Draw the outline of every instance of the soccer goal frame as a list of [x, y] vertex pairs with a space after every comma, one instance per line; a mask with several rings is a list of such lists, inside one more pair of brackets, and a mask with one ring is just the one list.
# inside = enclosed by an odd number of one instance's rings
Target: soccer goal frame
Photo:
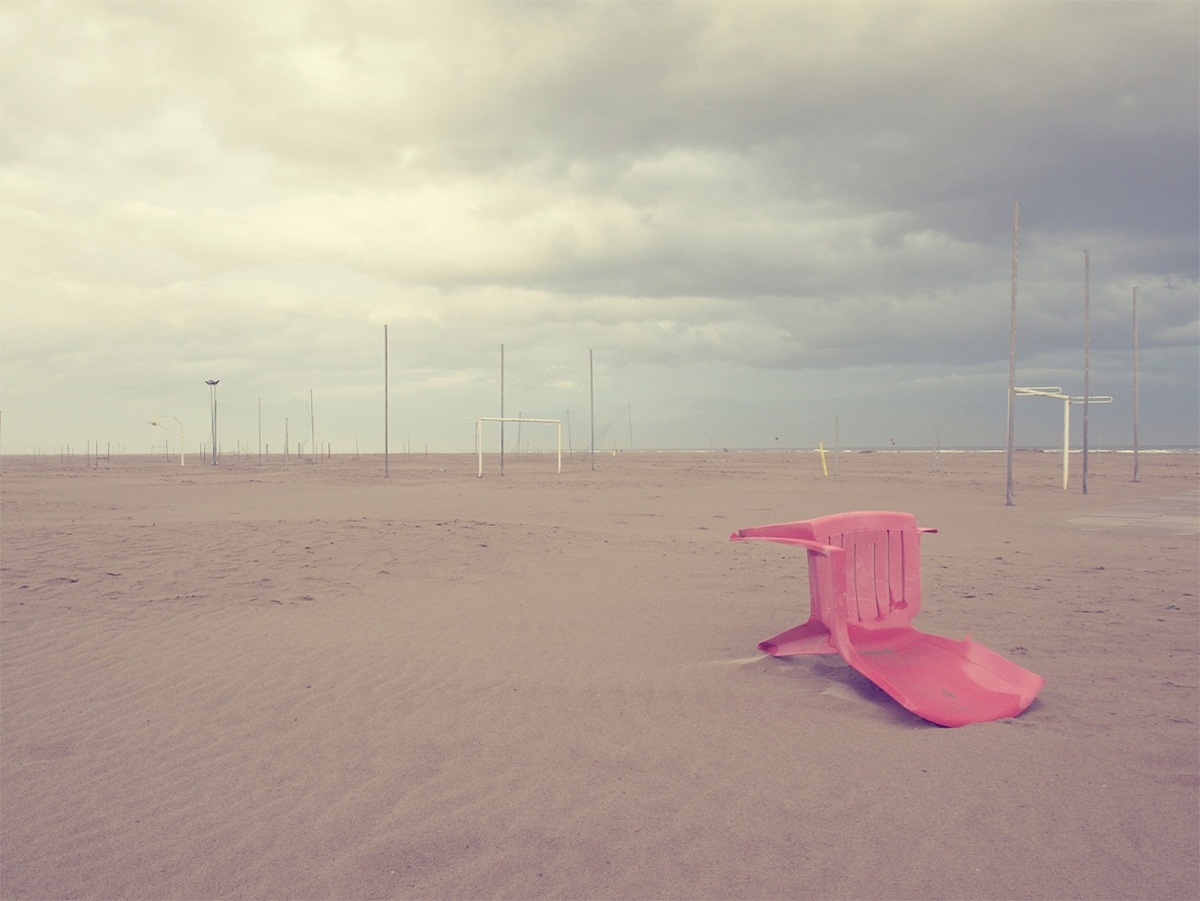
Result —
[[1039, 387], [1014, 387], [1013, 392], [1015, 396], [1039, 396], [1063, 401], [1062, 474], [1062, 490], [1068, 490], [1069, 459], [1070, 409], [1072, 404], [1079, 405], [1086, 403], [1097, 404], [1113, 404], [1113, 397], [1096, 395], [1074, 396], [1064, 394], [1061, 386], [1041, 386]]
[[492, 417], [481, 417], [476, 420], [476, 444], [478, 463], [478, 477], [482, 478], [483, 472], [483, 422], [503, 422], [555, 424], [557, 430], [557, 473], [561, 474], [562, 468], [561, 439], [561, 430], [562, 420], [553, 419]]

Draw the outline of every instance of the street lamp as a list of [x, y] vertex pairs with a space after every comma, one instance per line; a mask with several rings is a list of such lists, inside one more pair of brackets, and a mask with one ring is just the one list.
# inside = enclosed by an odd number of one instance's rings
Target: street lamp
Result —
[[173, 419], [179, 426], [178, 432], [164, 425], [160, 421], [160, 415], [156, 413], [150, 421], [150, 425], [164, 428], [164, 430], [177, 435], [180, 439], [180, 465], [185, 466], [184, 445], [184, 428], [182, 422], [176, 417], [167, 415], [165, 418]]
[[216, 379], [210, 379], [205, 382], [210, 388], [211, 417], [212, 427], [212, 465], [217, 465], [217, 410], [216, 387], [220, 381]]

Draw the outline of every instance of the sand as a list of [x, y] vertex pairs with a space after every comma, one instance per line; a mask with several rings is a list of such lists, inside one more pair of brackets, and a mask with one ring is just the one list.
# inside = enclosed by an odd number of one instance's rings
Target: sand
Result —
[[[508, 455], [503, 477], [493, 457], [479, 480], [472, 456], [394, 457], [385, 482], [380, 458], [213, 466], [122, 456], [98, 464], [5, 456], [0, 477], [0, 892], [4, 899], [131, 898], [1196, 898], [1200, 892], [1200, 609], [1200, 457], [1143, 453], [1136, 485], [1129, 454], [1092, 454], [1088, 493], [1061, 490], [1057, 455], [1017, 453], [1015, 506], [1006, 506], [1003, 454], [942, 454], [935, 473], [931, 454], [844, 454], [828, 478], [814, 454], [630, 454], [568, 457], [556, 476], [551, 455]], [[1047, 678], [1041, 697], [1018, 718], [943, 730], [910, 714], [835, 657], [764, 658], [756, 643], [807, 617], [805, 558], [786, 546], [728, 541], [732, 529], [857, 509], [904, 509], [941, 532], [923, 539], [924, 601], [917, 627], [959, 639], [964, 632]]]

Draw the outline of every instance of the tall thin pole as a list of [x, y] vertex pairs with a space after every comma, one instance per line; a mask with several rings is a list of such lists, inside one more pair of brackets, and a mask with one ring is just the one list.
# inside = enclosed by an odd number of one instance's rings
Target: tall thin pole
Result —
[[1086, 495], [1088, 491], [1088, 446], [1089, 406], [1089, 362], [1090, 340], [1090, 252], [1085, 249], [1085, 285], [1084, 308], [1084, 346], [1083, 419], [1082, 454], [1082, 493]]
[[315, 411], [313, 401], [313, 389], [310, 388], [310, 401], [309, 405], [310, 411], [310, 439], [311, 453], [315, 462], [317, 455], [317, 449], [315, 439]]
[[1138, 397], [1139, 393], [1138, 372], [1138, 332], [1137, 309], [1137, 288], [1136, 285], [1133, 289], [1133, 482], [1138, 482], [1138, 455], [1139, 451], [1138, 434]]
[[217, 407], [216, 390], [219, 380], [214, 379], [206, 380], [206, 382], [210, 387], [211, 414], [212, 432], [212, 448], [211, 459], [212, 465], [217, 465]]
[[1068, 489], [1069, 467], [1069, 444], [1070, 412], [1071, 400], [1069, 396], [1064, 399], [1063, 435], [1062, 444], [1062, 487], [1064, 491]]
[[1010, 363], [1008, 387], [1007, 410], [1006, 465], [1007, 472], [1006, 505], [1013, 506], [1014, 401], [1015, 393], [1016, 344], [1018, 257], [1018, 229], [1019, 203], [1013, 203], [1013, 218], [1011, 266], [1010, 354]]
[[590, 454], [592, 471], [595, 471], [595, 431], [594, 427], [595, 423], [594, 410], [594, 376], [593, 351], [589, 348], [589, 382], [591, 429]]
[[838, 464], [840, 453], [840, 417], [835, 415], [835, 431], [834, 454], [834, 473], [835, 477], [839, 475]]
[[504, 397], [504, 345], [501, 343], [500, 348], [500, 455], [500, 474], [504, 475], [505, 449]]
[[261, 412], [261, 395], [258, 399], [258, 464], [262, 465], [262, 450], [263, 452], [262, 439]]
[[389, 399], [388, 354], [388, 327], [386, 323], [384, 326], [384, 371], [385, 419], [384, 438], [385, 478], [389, 477]]

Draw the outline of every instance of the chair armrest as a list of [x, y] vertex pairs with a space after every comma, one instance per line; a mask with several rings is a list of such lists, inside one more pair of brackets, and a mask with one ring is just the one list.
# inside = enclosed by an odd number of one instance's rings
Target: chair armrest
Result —
[[744, 530], [739, 530], [732, 533], [730, 537], [730, 541], [745, 540], [758, 540], [769, 541], [802, 547], [824, 556], [830, 556], [832, 551], [841, 550], [835, 546], [827, 545], [814, 541], [803, 539], [773, 536], [760, 536], [743, 534]]

